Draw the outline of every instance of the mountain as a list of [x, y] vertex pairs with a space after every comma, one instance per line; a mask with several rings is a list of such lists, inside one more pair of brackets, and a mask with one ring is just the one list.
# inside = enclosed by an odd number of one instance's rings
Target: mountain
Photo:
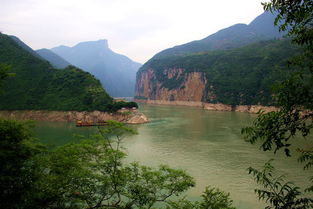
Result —
[[280, 34], [277, 28], [273, 26], [275, 15], [266, 12], [253, 20], [249, 25], [241, 24], [237, 24], [217, 32], [201, 40], [188, 43], [161, 51], [153, 57], [141, 67], [137, 73], [135, 99], [146, 100], [173, 101], [194, 102], [219, 103], [231, 105], [269, 105], [273, 104], [271, 97], [271, 88], [273, 84], [285, 78], [288, 73], [286, 70], [288, 59], [299, 53], [300, 49], [292, 44], [289, 40], [281, 37], [285, 34]]
[[262, 41], [239, 48], [227, 50], [212, 51], [200, 54], [194, 54], [183, 56], [171, 56], [160, 59], [154, 59], [144, 65], [137, 74], [136, 93], [135, 99], [173, 101], [190, 101], [212, 103], [221, 103], [229, 105], [258, 105], [256, 104], [268, 105], [272, 105], [271, 94], [271, 86], [276, 82], [283, 80], [288, 73], [286, 70], [288, 59], [299, 53], [300, 49], [292, 44], [288, 39], [280, 40]]
[[112, 103], [112, 98], [105, 92], [100, 83], [94, 76], [75, 67], [70, 66], [63, 70], [54, 69], [50, 63], [35, 55], [33, 50], [20, 40], [17, 43], [16, 39], [4, 34], [0, 33], [0, 63], [11, 66], [10, 72], [16, 75], [4, 79], [2, 91], [0, 95], [0, 110], [75, 110], [79, 111], [88, 110], [106, 110], [106, 106]]
[[57, 55], [50, 50], [43, 48], [45, 49], [42, 49], [36, 50], [37, 54], [38, 54], [43, 58], [49, 62], [52, 66], [58, 69], [63, 69], [67, 67], [71, 64], [65, 60], [61, 57]]
[[164, 50], [155, 55], [154, 58], [158, 58], [167, 56], [178, 55], [183, 55], [195, 53], [211, 51], [213, 50], [230, 49], [239, 47], [255, 42], [263, 40], [269, 40], [277, 38], [281, 38], [284, 34], [279, 32], [277, 27], [274, 26], [274, 20], [276, 15], [269, 12], [264, 12], [264, 13], [255, 18], [250, 24], [237, 24], [221, 30], [201, 40], [193, 41], [188, 43]]
[[111, 96], [116, 97], [129, 97], [134, 95], [134, 89], [135, 85], [136, 73], [139, 68], [141, 64], [135, 62], [123, 55], [118, 54], [114, 52], [109, 48], [107, 40], [101, 40], [97, 41], [82, 42], [72, 47], [62, 46], [57, 47], [50, 49], [55, 53], [63, 58], [72, 64], [83, 69], [92, 74], [101, 81], [102, 84]]
[[15, 41], [18, 45], [19, 46], [28, 52], [32, 55], [40, 59], [43, 59], [40, 55], [35, 52], [37, 51], [35, 51], [19, 39], [18, 37], [11, 35], [10, 38]]

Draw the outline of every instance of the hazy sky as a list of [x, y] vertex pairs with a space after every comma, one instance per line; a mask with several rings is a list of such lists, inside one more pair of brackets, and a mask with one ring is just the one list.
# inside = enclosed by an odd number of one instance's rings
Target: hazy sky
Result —
[[0, 0], [0, 31], [6, 34], [15, 35], [34, 49], [45, 48], [50, 48], [61, 45], [73, 46], [79, 42], [103, 39], [108, 39], [110, 48], [114, 51], [125, 55], [136, 61], [143, 63], [161, 50], [195, 40], [201, 39], [219, 30], [237, 23], [249, 23], [264, 11], [261, 5], [262, 0]]

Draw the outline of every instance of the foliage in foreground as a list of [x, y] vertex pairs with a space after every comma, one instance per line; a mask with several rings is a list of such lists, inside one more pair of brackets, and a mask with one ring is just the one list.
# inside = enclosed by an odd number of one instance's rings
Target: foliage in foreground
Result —
[[16, 121], [6, 120], [0, 119], [0, 189], [1, 193], [0, 198], [0, 204], [1, 208], [12, 209], [19, 208], [25, 204], [25, 194], [31, 190], [33, 182], [36, 181], [32, 168], [34, 162], [32, 158], [43, 151], [39, 144], [33, 142], [33, 141], [29, 127], [30, 124]]
[[[294, 58], [289, 64], [292, 71], [291, 75], [285, 80], [276, 86], [274, 93], [275, 100], [280, 109], [279, 111], [267, 113], [261, 112], [251, 127], [244, 128], [242, 132], [250, 143], [254, 144], [258, 141], [262, 142], [261, 148], [265, 151], [273, 150], [275, 152], [283, 148], [287, 157], [291, 155], [290, 146], [292, 146], [292, 140], [299, 135], [312, 141], [309, 136], [313, 126], [313, 1], [309, 0], [297, 1], [277, 0], [273, 0], [263, 4], [265, 10], [278, 13], [275, 24], [279, 25], [281, 31], [288, 31], [288, 35], [292, 38], [293, 42], [304, 48], [303, 54]], [[249, 172], [255, 176], [256, 181], [264, 187], [264, 190], [256, 190], [260, 199], [264, 199], [270, 204], [267, 208], [273, 208], [277, 209], [284, 208], [313, 208], [313, 198], [303, 198], [303, 193], [299, 188], [295, 187], [290, 183], [283, 183], [284, 178], [280, 177], [276, 178], [272, 176], [273, 167], [268, 162], [262, 172], [249, 167]], [[304, 169], [310, 169], [313, 164], [313, 152], [312, 148], [306, 149], [298, 148], [300, 155], [299, 162], [304, 163]], [[313, 192], [313, 176], [308, 181], [309, 188], [305, 188], [305, 192]]]
[[255, 193], [259, 195], [258, 196], [260, 200], [264, 200], [271, 205], [265, 208], [272, 209], [294, 209], [298, 208], [304, 209], [308, 209], [313, 207], [313, 199], [307, 198], [302, 196], [302, 193], [299, 187], [295, 186], [292, 182], [286, 182], [284, 175], [276, 176], [275, 174], [275, 170], [271, 163], [272, 159], [265, 164], [264, 168], [260, 171], [254, 168], [250, 167], [248, 168], [249, 174], [253, 175], [255, 180], [259, 185], [263, 187], [262, 189], [255, 189]]
[[177, 201], [169, 201], [169, 205], [165, 208], [168, 209], [234, 209], [236, 208], [232, 206], [232, 202], [233, 202], [229, 197], [229, 193], [226, 193], [222, 191], [217, 188], [211, 187], [207, 187], [202, 195], [201, 194], [202, 200], [200, 201], [192, 202], [185, 199], [181, 199]]
[[[51, 151], [35, 146], [30, 141], [29, 129], [19, 122], [6, 120], [0, 120], [0, 129], [2, 138], [0, 143], [1, 163], [1, 208], [36, 209], [61, 209], [65, 208], [72, 209], [94, 209], [99, 208], [104, 209], [117, 208], [121, 209], [142, 208], [157, 208], [176, 209], [180, 208], [217, 209], [233, 209], [232, 204], [228, 194], [214, 188], [207, 188], [202, 196], [202, 201], [192, 202], [179, 197], [186, 191], [195, 185], [194, 179], [184, 171], [171, 168], [165, 165], [154, 168], [143, 166], [136, 162], [129, 164], [125, 163], [126, 154], [121, 145], [122, 136], [136, 133], [122, 123], [111, 121], [107, 127], [99, 129], [100, 133], [97, 137], [77, 143], [68, 144]], [[175, 195], [177, 200], [172, 200]]]

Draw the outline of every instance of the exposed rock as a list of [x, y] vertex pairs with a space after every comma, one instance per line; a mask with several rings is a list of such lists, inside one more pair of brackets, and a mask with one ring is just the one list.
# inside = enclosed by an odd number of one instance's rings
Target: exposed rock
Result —
[[271, 106], [252, 105], [239, 105], [235, 107], [235, 111], [238, 112], [243, 112], [254, 113], [258, 113], [259, 111], [270, 112], [277, 111], [278, 109], [277, 107]]
[[137, 75], [136, 90], [136, 98], [147, 98], [153, 100], [176, 101], [188, 101], [201, 102], [202, 98], [204, 95], [205, 87], [207, 82], [203, 72], [187, 72], [185, 69], [177, 68], [173, 69], [168, 69], [163, 72], [164, 79], [170, 80], [177, 83], [174, 88], [168, 88], [164, 86], [164, 82], [158, 81], [157, 77], [154, 70], [150, 69], [146, 71], [142, 72]]
[[66, 122], [87, 121], [91, 121], [95, 122], [99, 121], [114, 120], [126, 123], [133, 124], [139, 124], [149, 122], [149, 121], [145, 115], [141, 113], [136, 110], [129, 110], [125, 112], [110, 113], [97, 111], [88, 112], [66, 111], [34, 111], [0, 111], [0, 118], [8, 118], [22, 120], [50, 121], [53, 122]]
[[206, 110], [215, 111], [228, 111], [241, 112], [252, 113], [256, 114], [257, 113], [261, 110], [267, 113], [268, 112], [277, 111], [278, 109], [277, 107], [271, 106], [251, 105], [242, 105], [234, 106], [218, 103], [217, 104], [201, 102], [187, 101], [174, 101], [154, 100], [142, 100], [136, 99], [135, 102], [149, 104], [163, 105], [184, 106], [197, 107], [201, 107]]
[[203, 103], [202, 102], [188, 101], [174, 101], [158, 100], [143, 100], [135, 99], [134, 101], [138, 103], [152, 104], [161, 105], [167, 105], [178, 106], [182, 106], [199, 107], [203, 107]]
[[125, 122], [128, 124], [140, 124], [149, 122], [148, 118], [142, 113], [138, 112], [137, 112], [133, 115], [134, 116], [130, 118]]
[[203, 103], [203, 108], [206, 110], [222, 111], [233, 111], [233, 109], [231, 105], [227, 105], [219, 103], [217, 104], [207, 103]]

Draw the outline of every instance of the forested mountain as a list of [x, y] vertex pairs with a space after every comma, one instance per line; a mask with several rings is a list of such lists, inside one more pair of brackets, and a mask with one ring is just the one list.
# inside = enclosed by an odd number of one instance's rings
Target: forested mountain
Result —
[[[272, 103], [270, 90], [272, 85], [276, 82], [284, 79], [287, 74], [286, 69], [288, 59], [300, 52], [299, 48], [291, 44], [289, 40], [284, 39], [280, 40], [262, 41], [239, 48], [228, 50], [221, 50], [182, 56], [172, 56], [164, 57], [159, 59], [155, 58], [144, 64], [137, 74], [136, 98], [141, 99], [192, 101], [199, 101], [211, 103], [220, 103], [234, 105], [250, 105], [257, 104], [268, 105]], [[194, 97], [191, 95], [200, 95], [200, 97]]]
[[31, 54], [36, 57], [45, 60], [30, 47], [27, 45], [17, 37], [12, 35], [9, 37], [16, 42], [19, 46]]
[[65, 60], [61, 57], [54, 53], [50, 50], [43, 48], [45, 49], [42, 49], [36, 50], [37, 54], [38, 54], [43, 58], [49, 62], [52, 66], [58, 69], [63, 69], [67, 67], [71, 64]]
[[257, 104], [268, 105], [272, 104], [271, 97], [271, 86], [276, 82], [283, 79], [287, 72], [281, 72], [287, 66], [287, 60], [299, 52], [300, 49], [292, 45], [290, 41], [284, 38], [274, 26], [275, 15], [266, 12], [256, 18], [248, 25], [242, 24], [238, 24], [222, 30], [201, 40], [192, 42], [164, 50], [157, 54], [153, 57], [141, 67], [137, 74], [136, 89], [136, 98], [167, 101], [187, 101], [217, 103], [222, 103], [232, 105], [255, 105]]
[[10, 66], [10, 72], [15, 75], [5, 79], [3, 87], [3, 91], [0, 95], [0, 109], [3, 110], [105, 110], [107, 104], [111, 103], [112, 99], [105, 91], [98, 80], [88, 73], [81, 70], [75, 67], [70, 66], [63, 70], [54, 69], [50, 64], [32, 53], [30, 48], [25, 44], [19, 40], [19, 43], [16, 42], [16, 38], [12, 39], [12, 37], [0, 33], [0, 63]]
[[97, 41], [83, 42], [72, 47], [62, 46], [50, 49], [55, 53], [63, 58], [72, 64], [85, 70], [89, 72], [99, 79], [104, 87], [108, 92], [112, 96], [116, 97], [120, 97], [133, 96], [134, 92], [136, 73], [139, 68], [141, 64], [134, 62], [127, 57], [123, 55], [118, 54], [112, 51], [108, 46], [107, 40], [101, 40]]
[[274, 20], [276, 15], [268, 12], [264, 12], [264, 13], [255, 18], [250, 24], [237, 24], [221, 30], [201, 40], [193, 41], [182, 45], [176, 46], [172, 48], [166, 49], [160, 52], [153, 57], [158, 58], [166, 56], [179, 55], [185, 55], [187, 54], [203, 52], [215, 50], [228, 49], [240, 47], [248, 44], [262, 40], [268, 40], [282, 37], [284, 34], [279, 32], [278, 29], [274, 25]]

